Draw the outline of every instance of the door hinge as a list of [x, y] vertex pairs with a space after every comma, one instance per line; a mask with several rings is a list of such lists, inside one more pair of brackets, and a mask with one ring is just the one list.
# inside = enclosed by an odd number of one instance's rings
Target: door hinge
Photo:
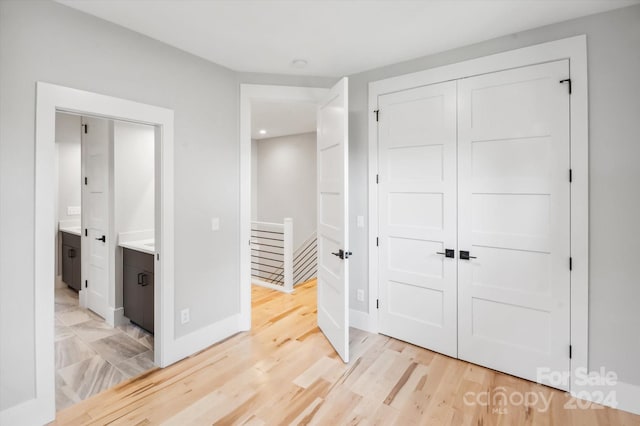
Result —
[[88, 179], [86, 176], [84, 179], [84, 184], [87, 185], [88, 185]]
[[376, 174], [376, 184], [379, 184], [379, 176], [380, 175]]
[[572, 345], [569, 345], [569, 358], [572, 359]]
[[572, 169], [570, 169], [569, 172], [569, 181], [571, 184], [572, 180]]
[[85, 280], [85, 288], [89, 287], [88, 286], [88, 280]]
[[570, 257], [569, 262], [569, 266], [571, 272], [572, 269], [572, 257]]
[[89, 229], [85, 228], [85, 233], [84, 231], [85, 237], [88, 236], [88, 230]]
[[84, 124], [82, 125], [83, 129], [83, 131], [86, 135], [88, 132], [88, 124]]
[[376, 299], [376, 309], [379, 309], [379, 299]]
[[376, 117], [376, 122], [380, 121], [379, 120], [379, 109], [372, 111], [375, 113]]
[[568, 79], [560, 80], [560, 82], [561, 84], [568, 83], [568, 89], [570, 95], [572, 92], [572, 81], [569, 77]]
[[379, 237], [376, 237], [376, 246], [379, 246]]

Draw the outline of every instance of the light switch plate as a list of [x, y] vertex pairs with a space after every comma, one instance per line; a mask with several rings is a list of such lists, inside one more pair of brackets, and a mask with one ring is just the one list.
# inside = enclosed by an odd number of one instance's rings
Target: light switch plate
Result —
[[357, 216], [357, 227], [360, 228], [364, 228], [365, 225], [364, 220], [364, 216]]
[[362, 289], [358, 289], [357, 292], [357, 300], [361, 302], [365, 301], [364, 300], [364, 290]]
[[72, 215], [80, 215], [81, 213], [81, 207], [79, 206], [68, 206], [67, 209], [67, 215], [71, 216]]
[[220, 219], [217, 217], [215, 217], [211, 219], [211, 223], [212, 231], [218, 231], [220, 227]]

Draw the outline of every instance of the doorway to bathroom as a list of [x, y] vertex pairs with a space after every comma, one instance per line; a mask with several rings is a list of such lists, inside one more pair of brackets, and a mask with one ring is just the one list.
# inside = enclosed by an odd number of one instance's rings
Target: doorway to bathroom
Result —
[[[173, 111], [167, 109], [89, 92], [38, 82], [37, 87], [36, 117], [35, 276], [35, 324], [36, 344], [39, 348], [35, 360], [37, 405], [44, 411], [55, 414], [57, 385], [74, 387], [75, 399], [96, 393], [121, 379], [132, 377], [148, 367], [164, 367], [181, 358], [173, 334], [173, 261]], [[66, 116], [68, 128], [80, 130], [80, 145], [70, 149], [75, 163], [80, 165], [68, 179], [76, 185], [80, 176], [80, 199], [70, 200], [58, 201], [59, 171], [57, 135], [64, 125], [55, 123], [62, 114]], [[80, 349], [65, 350], [59, 342], [69, 337]], [[70, 253], [72, 263], [62, 266], [63, 255]], [[73, 367], [61, 373], [57, 367]], [[67, 293], [56, 294], [56, 286]], [[128, 282], [134, 290], [127, 295]], [[54, 322], [58, 327], [59, 334], [54, 333]], [[126, 306], [133, 301], [134, 310]], [[96, 295], [90, 295], [92, 284]]]
[[153, 345], [154, 323], [154, 282], [153, 278], [154, 238], [154, 128], [148, 125], [57, 111], [55, 126], [57, 184], [56, 189], [56, 221], [58, 228], [56, 239], [55, 331], [56, 410], [63, 409], [154, 367]]

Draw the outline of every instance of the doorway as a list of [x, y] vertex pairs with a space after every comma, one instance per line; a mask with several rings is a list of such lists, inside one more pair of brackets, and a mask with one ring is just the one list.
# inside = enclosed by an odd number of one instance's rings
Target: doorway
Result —
[[317, 258], [316, 239], [317, 217], [316, 200], [316, 162], [317, 139], [316, 130], [316, 105], [312, 103], [277, 102], [257, 99], [251, 106], [251, 156], [252, 160], [251, 235], [251, 270], [252, 284], [274, 289], [291, 294], [297, 285], [316, 277]]
[[56, 113], [61, 112], [103, 119], [137, 123], [152, 126], [154, 135], [154, 212], [155, 254], [153, 261], [155, 276], [154, 309], [155, 333], [153, 345], [153, 363], [161, 368], [180, 359], [173, 334], [173, 112], [166, 109], [84, 91], [37, 82], [35, 161], [35, 206], [35, 326], [36, 344], [39, 349], [36, 355], [36, 403], [40, 412], [48, 413], [52, 419], [55, 414], [55, 401], [54, 324], [55, 238], [59, 227], [54, 223], [55, 211], [55, 123]]
[[[56, 410], [60, 410], [154, 367], [153, 310], [154, 299], [153, 266], [149, 266], [148, 278], [143, 286], [127, 281], [128, 260], [133, 256], [148, 257], [148, 263], [153, 263], [154, 219], [154, 130], [151, 126], [82, 115], [56, 112], [55, 134], [58, 183], [56, 189], [57, 218], [55, 321]], [[137, 318], [148, 311], [151, 320], [149, 324]], [[135, 297], [142, 292], [150, 296], [145, 298]]]
[[241, 230], [241, 240], [250, 243], [241, 247], [240, 259], [241, 293], [241, 327], [248, 330], [251, 326], [251, 180], [251, 140], [252, 104], [263, 101], [284, 102], [315, 105], [317, 109], [317, 193], [318, 301], [318, 325], [344, 361], [348, 362], [348, 332], [349, 326], [348, 307], [348, 190], [348, 83], [344, 77], [331, 89], [271, 86], [241, 85], [241, 126], [240, 134], [241, 180], [240, 184], [241, 200], [240, 210]]

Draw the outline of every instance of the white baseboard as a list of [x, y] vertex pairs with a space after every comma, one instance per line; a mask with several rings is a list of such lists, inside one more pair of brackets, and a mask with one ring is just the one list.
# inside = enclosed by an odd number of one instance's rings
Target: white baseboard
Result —
[[[55, 397], [46, 398], [41, 396], [38, 398], [29, 400], [12, 407], [6, 409], [0, 412], [0, 425], [22, 425], [26, 426], [31, 425], [37, 426], [50, 423], [55, 420]], [[47, 399], [51, 403], [46, 403]]]
[[256, 285], [267, 288], [282, 292], [286, 294], [291, 294], [295, 291], [291, 290], [287, 290], [282, 286], [275, 285], [252, 277], [251, 281], [252, 285]]
[[626, 383], [624, 382], [619, 382], [616, 389], [618, 404], [618, 409], [629, 412], [635, 414], [640, 415], [640, 386]]
[[86, 288], [83, 285], [78, 293], [79, 299], [79, 306], [83, 308], [87, 308], [87, 299], [88, 291], [84, 289]]
[[237, 314], [222, 320], [184, 336], [176, 339], [171, 343], [169, 353], [167, 365], [172, 364], [194, 354], [235, 334], [241, 331], [241, 314]]
[[[618, 381], [613, 385], [605, 385], [583, 386], [571, 391], [571, 395], [576, 398], [607, 406], [638, 415], [640, 415], [640, 386]], [[614, 401], [607, 397], [610, 395], [614, 396]], [[600, 379], [598, 375], [598, 382], [603, 383]]]
[[113, 327], [117, 327], [129, 321], [124, 317], [124, 311], [123, 307], [118, 308], [114, 308], [108, 307], [106, 316], [105, 321], [108, 324]]
[[350, 321], [349, 322], [350, 327], [356, 328], [367, 332], [376, 333], [371, 325], [370, 316], [368, 313], [352, 309], [350, 309], [349, 313], [349, 317]]

